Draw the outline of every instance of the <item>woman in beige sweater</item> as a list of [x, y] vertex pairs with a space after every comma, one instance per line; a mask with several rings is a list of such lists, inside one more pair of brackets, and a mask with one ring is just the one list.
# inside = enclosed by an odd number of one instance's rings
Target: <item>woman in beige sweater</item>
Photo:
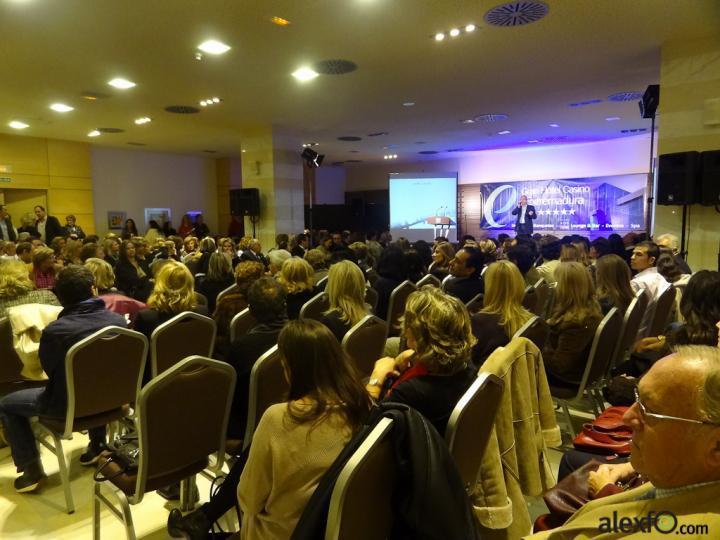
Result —
[[242, 516], [241, 539], [282, 539], [290, 537], [307, 503], [324, 474], [365, 419], [371, 407], [371, 401], [351, 363], [340, 348], [337, 340], [327, 327], [313, 320], [290, 321], [279, 335], [278, 346], [284, 370], [290, 386], [288, 402], [271, 406], [262, 417], [253, 438], [249, 456], [238, 485], [238, 498]]

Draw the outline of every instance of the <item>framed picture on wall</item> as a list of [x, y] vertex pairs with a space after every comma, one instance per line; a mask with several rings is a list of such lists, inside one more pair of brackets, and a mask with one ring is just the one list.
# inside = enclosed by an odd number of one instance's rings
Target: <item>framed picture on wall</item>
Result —
[[108, 230], [121, 230], [126, 219], [126, 212], [122, 211], [108, 211]]
[[161, 227], [164, 222], [171, 220], [171, 208], [144, 208], [145, 218], [145, 225], [147, 226], [151, 220], [155, 220]]

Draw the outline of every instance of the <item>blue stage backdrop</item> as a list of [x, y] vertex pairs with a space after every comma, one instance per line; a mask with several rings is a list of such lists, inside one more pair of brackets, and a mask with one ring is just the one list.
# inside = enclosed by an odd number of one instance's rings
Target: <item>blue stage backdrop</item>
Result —
[[526, 195], [530, 204], [535, 206], [538, 216], [534, 221], [534, 232], [544, 233], [585, 234], [592, 233], [607, 234], [611, 232], [636, 231], [644, 228], [645, 194], [646, 174], [629, 175], [589, 178], [473, 184], [459, 185], [459, 220], [464, 234], [473, 234], [482, 230], [513, 231], [516, 218], [511, 214], [521, 195]]

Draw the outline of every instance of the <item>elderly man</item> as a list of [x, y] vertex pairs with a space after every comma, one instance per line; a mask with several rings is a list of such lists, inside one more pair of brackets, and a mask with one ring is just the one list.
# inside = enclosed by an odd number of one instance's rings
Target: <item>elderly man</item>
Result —
[[679, 348], [677, 352], [657, 362], [640, 381], [636, 396], [636, 403], [625, 413], [624, 422], [633, 429], [631, 457], [632, 468], [626, 465], [604, 466], [591, 476], [590, 483], [594, 488], [620, 480], [634, 469], [649, 481], [635, 489], [589, 502], [573, 515], [563, 527], [531, 536], [534, 538], [585, 538], [594, 537], [613, 538], [635, 535], [640, 538], [656, 538], [663, 534], [696, 534], [700, 537], [717, 538], [720, 534], [720, 347], [687, 346]]
[[244, 250], [243, 251], [240, 257], [240, 261], [253, 261], [262, 263], [267, 270], [268, 265], [268, 261], [262, 253], [262, 248], [261, 244], [259, 240], [253, 238], [248, 245], [248, 249]]
[[48, 214], [43, 206], [38, 205], [34, 207], [34, 211], [36, 218], [35, 226], [42, 240], [48, 245], [55, 237], [64, 236], [64, 231], [57, 218]]
[[657, 245], [661, 248], [671, 249], [675, 263], [683, 274], [692, 274], [691, 268], [679, 252], [679, 240], [677, 236], [668, 233], [659, 236], [656, 240]]

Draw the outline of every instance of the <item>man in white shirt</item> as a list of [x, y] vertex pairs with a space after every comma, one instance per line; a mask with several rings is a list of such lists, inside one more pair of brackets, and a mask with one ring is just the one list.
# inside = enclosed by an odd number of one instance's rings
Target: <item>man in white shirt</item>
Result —
[[648, 296], [649, 303], [639, 330], [638, 337], [644, 337], [654, 316], [656, 303], [660, 296], [670, 285], [664, 277], [658, 273], [656, 266], [656, 262], [659, 255], [659, 247], [654, 243], [649, 241], [645, 241], [637, 244], [634, 248], [631, 258], [631, 268], [637, 272], [635, 276], [631, 281], [631, 285], [634, 291], [644, 290]]

